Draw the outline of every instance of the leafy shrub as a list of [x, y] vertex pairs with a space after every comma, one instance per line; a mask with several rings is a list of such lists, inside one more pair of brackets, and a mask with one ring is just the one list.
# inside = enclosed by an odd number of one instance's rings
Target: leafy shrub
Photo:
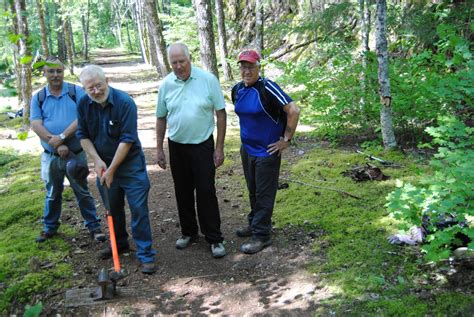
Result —
[[[425, 129], [433, 138], [432, 144], [427, 146], [439, 146], [436, 154], [430, 163], [434, 171], [434, 175], [428, 175], [423, 178], [421, 184], [417, 185], [399, 183], [397, 189], [388, 195], [388, 202], [386, 206], [395, 218], [403, 221], [402, 228], [412, 225], [420, 226], [424, 215], [433, 220], [442, 218], [448, 215], [453, 215], [458, 223], [468, 222], [468, 218], [474, 216], [474, 128], [470, 128], [456, 118], [452, 117], [439, 117], [440, 126]], [[427, 243], [422, 248], [426, 255], [426, 259], [435, 261], [447, 258], [451, 252], [450, 247], [460, 245], [459, 234], [463, 234], [471, 239], [469, 248], [474, 249], [474, 228], [457, 224], [441, 229], [433, 225], [429, 228], [431, 233], [427, 236]]]

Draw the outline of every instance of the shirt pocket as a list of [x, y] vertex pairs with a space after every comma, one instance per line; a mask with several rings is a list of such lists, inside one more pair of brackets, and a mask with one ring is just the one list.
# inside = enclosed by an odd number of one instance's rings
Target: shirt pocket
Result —
[[115, 139], [120, 137], [120, 122], [117, 120], [109, 120], [109, 121], [107, 125], [107, 132], [109, 136], [110, 137]]

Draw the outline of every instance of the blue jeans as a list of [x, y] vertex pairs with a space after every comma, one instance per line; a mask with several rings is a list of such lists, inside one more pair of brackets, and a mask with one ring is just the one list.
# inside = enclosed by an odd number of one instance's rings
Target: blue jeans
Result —
[[[87, 180], [77, 180], [67, 174], [66, 169], [67, 160], [63, 159], [58, 156], [44, 152], [41, 156], [41, 176], [45, 184], [47, 193], [46, 194], [43, 219], [43, 230], [46, 232], [56, 232], [60, 225], [59, 219], [61, 214], [62, 198], [64, 177], [66, 176], [74, 193], [80, 209], [81, 214], [84, 219], [84, 223], [89, 231], [93, 231], [101, 227], [100, 220], [97, 215], [94, 199], [91, 195], [88, 188]], [[86, 161], [86, 156], [83, 151], [76, 155], [78, 159]]]
[[247, 217], [254, 238], [264, 241], [270, 239], [272, 224], [271, 220], [273, 211], [278, 184], [279, 173], [281, 162], [281, 157], [276, 154], [266, 157], [256, 157], [249, 155], [243, 145], [240, 150], [243, 168], [249, 194], [251, 210]]
[[120, 165], [116, 172], [112, 183], [108, 191], [109, 201], [104, 200], [104, 193], [105, 187], [101, 186], [98, 177], [96, 182], [105, 205], [111, 213], [113, 218], [116, 238], [118, 248], [122, 248], [128, 246], [128, 234], [126, 229], [125, 204], [125, 196], [127, 199], [131, 213], [131, 229], [133, 238], [136, 245], [137, 251], [136, 255], [141, 263], [154, 262], [156, 252], [152, 247], [152, 238], [151, 227], [149, 219], [148, 196], [150, 185], [146, 169], [145, 159], [143, 154], [136, 156]]

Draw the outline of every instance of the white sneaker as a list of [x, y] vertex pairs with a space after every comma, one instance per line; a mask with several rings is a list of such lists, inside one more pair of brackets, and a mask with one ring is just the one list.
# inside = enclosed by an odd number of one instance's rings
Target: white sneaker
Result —
[[198, 238], [197, 234], [196, 236], [186, 236], [182, 235], [176, 242], [176, 248], [179, 249], [183, 249], [189, 246], [190, 243], [193, 242], [197, 241]]
[[211, 251], [214, 258], [221, 258], [225, 256], [226, 255], [226, 251], [223, 243], [221, 242], [219, 243], [215, 243], [211, 244]]

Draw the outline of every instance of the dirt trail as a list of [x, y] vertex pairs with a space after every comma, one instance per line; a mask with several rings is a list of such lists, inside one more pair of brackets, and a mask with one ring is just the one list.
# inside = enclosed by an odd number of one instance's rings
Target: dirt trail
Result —
[[[139, 270], [139, 264], [132, 253], [121, 256], [122, 264], [130, 274], [118, 284], [119, 298], [110, 301], [93, 303], [82, 294], [77, 297], [65, 297], [65, 293], [53, 295], [48, 299], [45, 313], [61, 313], [83, 315], [169, 315], [183, 314], [188, 315], [252, 315], [257, 314], [313, 316], [320, 300], [333, 296], [330, 290], [319, 283], [319, 279], [305, 270], [309, 262], [316, 260], [311, 252], [311, 242], [314, 237], [297, 230], [275, 230], [274, 244], [256, 255], [244, 255], [237, 249], [245, 240], [234, 235], [235, 229], [244, 223], [248, 207], [241, 185], [243, 178], [237, 154], [231, 158], [233, 165], [218, 169], [216, 184], [222, 220], [222, 228], [226, 242], [227, 256], [221, 259], [212, 259], [208, 245], [203, 238], [185, 250], [178, 250], [173, 246], [180, 233], [172, 179], [169, 169], [163, 171], [155, 164], [154, 111], [158, 81], [153, 69], [114, 51], [99, 51], [95, 61], [103, 66], [111, 80], [111, 86], [125, 90], [133, 95], [139, 110], [139, 133], [146, 155], [151, 185], [149, 200], [150, 214], [155, 248], [158, 252], [157, 257], [158, 272], [151, 276], [145, 276]], [[73, 263], [76, 281], [73, 288], [78, 294], [96, 286], [97, 272], [102, 267], [112, 267], [112, 260], [99, 260], [97, 254], [106, 244], [91, 242], [82, 228], [81, 235], [71, 240], [72, 252], [69, 260]], [[69, 202], [70, 212], [64, 212], [62, 220], [79, 228], [81, 221], [75, 202]], [[90, 186], [95, 197], [99, 197], [93, 180], [90, 176]], [[228, 126], [228, 135], [236, 133], [235, 123]], [[229, 122], [235, 122], [233, 111], [228, 111], [230, 118]], [[288, 159], [293, 159], [294, 149], [286, 154]], [[99, 203], [99, 211], [102, 216], [104, 211]]]

